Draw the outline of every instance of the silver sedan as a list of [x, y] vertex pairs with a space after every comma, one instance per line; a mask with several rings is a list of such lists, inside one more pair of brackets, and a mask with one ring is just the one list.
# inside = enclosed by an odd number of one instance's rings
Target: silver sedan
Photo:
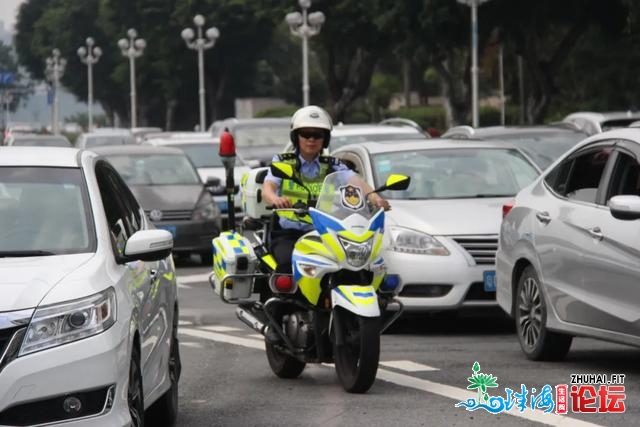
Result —
[[514, 318], [521, 347], [527, 358], [535, 360], [556, 360], [564, 358], [570, 347], [573, 336], [586, 336], [640, 346], [640, 294], [638, 286], [640, 275], [640, 182], [640, 129], [621, 129], [595, 135], [579, 144], [554, 163], [542, 176], [520, 192], [513, 203], [504, 207], [507, 214], [502, 223], [496, 260], [497, 276], [497, 300], [500, 306]]

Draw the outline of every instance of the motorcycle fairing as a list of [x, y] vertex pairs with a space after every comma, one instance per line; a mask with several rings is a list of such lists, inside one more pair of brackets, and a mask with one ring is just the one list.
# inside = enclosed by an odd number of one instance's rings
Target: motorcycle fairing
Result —
[[339, 306], [357, 315], [365, 317], [376, 317], [380, 316], [380, 311], [377, 297], [375, 289], [371, 286], [340, 285], [332, 289], [331, 294], [332, 307]]

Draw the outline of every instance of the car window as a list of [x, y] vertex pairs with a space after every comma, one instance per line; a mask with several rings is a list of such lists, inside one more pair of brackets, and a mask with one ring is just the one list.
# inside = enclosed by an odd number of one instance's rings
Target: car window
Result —
[[372, 166], [374, 170], [375, 187], [381, 186], [390, 174], [399, 173], [411, 177], [411, 183], [408, 190], [400, 192], [390, 192], [384, 197], [417, 199], [440, 198], [506, 197], [515, 195], [520, 189], [534, 180], [539, 175], [535, 167], [524, 158], [519, 151], [512, 149], [488, 148], [459, 148], [449, 149], [409, 150], [397, 152], [390, 152], [378, 154], [373, 157]]
[[237, 126], [234, 130], [234, 138], [235, 144], [239, 147], [249, 147], [266, 146], [281, 145], [289, 140], [289, 123], [282, 123], [284, 124], [279, 124], [256, 126]]
[[596, 203], [596, 197], [598, 188], [607, 162], [612, 150], [609, 146], [595, 148], [586, 150], [586, 151], [571, 158], [556, 167], [546, 178], [548, 184], [559, 194], [573, 200], [591, 203]]
[[129, 190], [115, 171], [104, 162], [99, 162], [96, 168], [96, 176], [108, 223], [114, 249], [117, 254], [123, 254], [126, 243], [129, 237], [141, 228], [141, 222], [140, 209]]
[[633, 195], [640, 196], [640, 165], [635, 157], [630, 154], [622, 152], [619, 153], [614, 166], [608, 193], [607, 200], [612, 197], [618, 195]]
[[417, 132], [411, 133], [401, 132], [403, 133], [386, 133], [382, 134], [378, 133], [360, 134], [354, 135], [334, 136], [332, 135], [330, 143], [330, 147], [332, 150], [343, 146], [367, 141], [386, 142], [390, 142], [400, 140], [424, 140], [428, 139], [424, 135]]
[[[219, 152], [219, 144], [212, 144], [168, 144], [167, 146], [178, 148], [182, 150], [189, 158], [196, 168], [207, 168], [205, 167], [214, 168], [223, 167], [222, 161], [218, 154]], [[236, 166], [238, 166], [238, 159], [236, 159]]]
[[0, 243], [0, 251], [6, 252], [19, 251], [45, 251], [57, 254], [91, 252], [95, 247], [95, 236], [88, 195], [82, 172], [79, 168], [39, 167], [0, 167]]
[[201, 180], [195, 168], [185, 155], [181, 154], [165, 154], [149, 155], [115, 155], [107, 156], [108, 160], [112, 164], [128, 185], [190, 185], [201, 184]]
[[92, 147], [108, 145], [125, 145], [130, 143], [127, 137], [119, 135], [102, 135], [98, 136], [87, 137], [84, 141], [84, 147]]

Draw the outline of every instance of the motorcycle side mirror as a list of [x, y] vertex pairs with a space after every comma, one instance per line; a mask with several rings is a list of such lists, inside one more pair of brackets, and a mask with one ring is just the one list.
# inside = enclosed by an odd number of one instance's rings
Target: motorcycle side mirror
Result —
[[387, 179], [384, 185], [374, 190], [373, 193], [381, 192], [387, 190], [405, 190], [409, 187], [410, 181], [410, 177], [404, 175], [396, 174], [391, 174]]

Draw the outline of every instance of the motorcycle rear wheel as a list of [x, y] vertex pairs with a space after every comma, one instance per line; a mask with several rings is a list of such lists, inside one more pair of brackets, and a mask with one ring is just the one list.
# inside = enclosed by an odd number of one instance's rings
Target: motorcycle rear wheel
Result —
[[268, 361], [272, 370], [278, 377], [288, 379], [297, 378], [302, 372], [305, 369], [306, 363], [299, 360], [283, 352], [273, 345], [265, 341], [266, 352]]
[[374, 383], [378, 367], [380, 347], [380, 318], [362, 317], [342, 310], [340, 319], [343, 330], [344, 343], [340, 345], [334, 344], [334, 359], [337, 375], [345, 391], [352, 393], [365, 393]]

